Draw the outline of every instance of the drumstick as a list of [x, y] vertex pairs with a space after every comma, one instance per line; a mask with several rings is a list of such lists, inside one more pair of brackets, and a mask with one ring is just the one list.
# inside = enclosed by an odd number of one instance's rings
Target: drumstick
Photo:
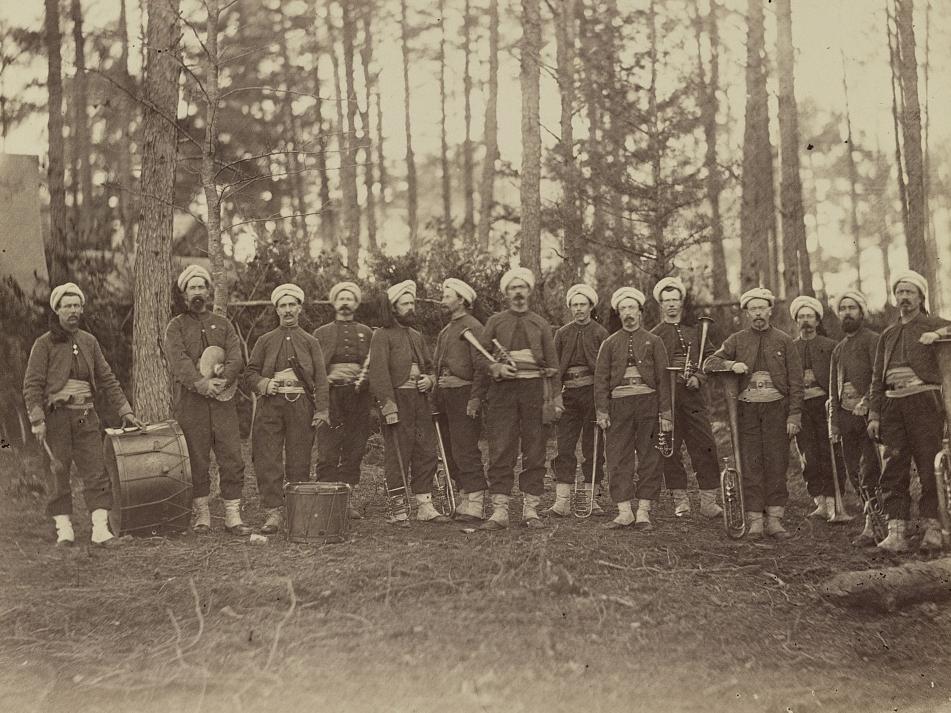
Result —
[[64, 469], [63, 463], [58, 459], [56, 457], [49, 446], [45, 436], [40, 440], [49, 458], [51, 470], [57, 475], [61, 474]]

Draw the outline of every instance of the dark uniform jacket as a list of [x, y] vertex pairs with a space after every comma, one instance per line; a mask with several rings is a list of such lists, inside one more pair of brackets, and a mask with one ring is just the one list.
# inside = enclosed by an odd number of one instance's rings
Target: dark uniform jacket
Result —
[[[313, 336], [319, 341], [326, 364], [330, 364], [340, 360], [336, 358], [338, 347], [352, 353], [353, 363], [363, 364], [369, 351], [373, 331], [370, 327], [355, 321], [343, 323], [336, 320], [318, 328], [313, 332]], [[357, 336], [354, 344], [345, 344], [339, 342], [342, 324], [352, 325]]]
[[831, 402], [831, 415], [833, 427], [838, 428], [843, 388], [846, 382], [851, 383], [854, 389], [868, 402], [870, 398], [870, 388], [876, 345], [880, 335], [864, 326], [859, 331], [842, 339], [833, 349], [830, 365], [829, 397]]
[[416, 362], [421, 374], [431, 376], [433, 372], [433, 365], [429, 348], [421, 334], [413, 328], [396, 325], [377, 329], [373, 334], [370, 346], [369, 383], [371, 392], [381, 406], [381, 411], [384, 416], [397, 412], [395, 390], [409, 379], [412, 363]]
[[315, 415], [320, 416], [326, 421], [329, 410], [329, 400], [328, 385], [323, 354], [319, 341], [300, 327], [289, 328], [279, 327], [259, 337], [253, 348], [244, 375], [245, 387], [258, 393], [262, 393], [268, 379], [272, 378], [276, 372], [290, 367], [287, 357], [295, 355], [301, 369], [313, 388], [312, 396], [315, 404]]
[[[700, 345], [700, 330], [698, 326], [681, 323], [677, 325], [665, 322], [661, 322], [649, 331], [658, 336], [663, 340], [670, 363], [674, 361], [674, 356], [681, 347], [677, 329], [678, 325], [684, 342], [690, 350], [690, 359], [692, 364], [702, 364], [704, 359], [714, 353], [715, 349], [712, 340], [712, 332], [708, 331], [707, 339], [704, 345], [704, 354], [698, 360], [698, 353]], [[701, 383], [705, 383], [707, 376], [698, 370], [695, 375]]]
[[175, 388], [175, 398], [177, 399], [182, 388], [191, 391], [196, 391], [194, 384], [203, 378], [198, 369], [198, 364], [202, 353], [207, 346], [220, 346], [225, 352], [224, 369], [220, 377], [230, 384], [236, 380], [242, 372], [244, 365], [240, 341], [232, 324], [225, 318], [211, 312], [207, 312], [199, 317], [189, 313], [178, 315], [169, 322], [165, 335], [165, 351]]
[[[483, 326], [472, 314], [466, 314], [451, 320], [440, 332], [437, 337], [434, 358], [435, 374], [437, 378], [445, 371], [462, 380], [475, 382], [478, 372], [485, 369], [487, 361], [474, 346], [460, 337], [463, 331], [469, 328], [477, 340], [482, 338]], [[481, 401], [484, 397], [485, 379], [479, 379], [473, 386], [470, 392], [470, 398], [477, 398]]]
[[836, 342], [831, 338], [817, 334], [813, 339], [807, 341], [800, 338], [795, 339], [794, 343], [797, 347], [804, 371], [806, 367], [806, 349], [809, 348], [810, 365], [819, 386], [828, 392], [830, 381], [830, 369], [832, 353], [836, 346]]
[[666, 368], [668, 364], [666, 349], [661, 339], [643, 328], [639, 328], [633, 332], [620, 329], [608, 337], [602, 344], [598, 355], [595, 373], [594, 392], [596, 412], [600, 415], [608, 415], [611, 391], [622, 383], [629, 359], [629, 340], [633, 340], [635, 364], [645, 384], [657, 391], [659, 415], [669, 420], [672, 416], [670, 384]]
[[584, 361], [593, 372], [596, 366], [598, 352], [601, 345], [608, 336], [607, 330], [599, 323], [592, 320], [583, 326], [574, 322], [564, 325], [555, 332], [554, 339], [555, 347], [559, 363], [560, 376], [563, 380], [568, 367], [572, 365], [569, 361], [573, 353], [579, 332], [581, 333], [581, 344]]

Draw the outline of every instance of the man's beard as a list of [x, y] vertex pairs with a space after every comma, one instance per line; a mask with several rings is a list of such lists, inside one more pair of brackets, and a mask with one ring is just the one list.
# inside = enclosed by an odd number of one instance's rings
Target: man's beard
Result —
[[199, 295], [195, 295], [189, 302], [189, 308], [194, 312], [200, 312], [204, 309], [206, 302], [205, 298]]
[[417, 322], [416, 312], [411, 311], [403, 315], [395, 315], [396, 321], [404, 326], [416, 327]]
[[848, 316], [842, 318], [841, 324], [842, 328], [845, 333], [852, 334], [858, 331], [862, 324], [862, 320]]

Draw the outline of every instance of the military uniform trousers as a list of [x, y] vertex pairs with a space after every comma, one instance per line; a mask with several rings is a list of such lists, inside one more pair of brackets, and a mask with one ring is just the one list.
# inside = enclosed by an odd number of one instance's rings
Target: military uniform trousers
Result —
[[490, 493], [510, 495], [514, 485], [516, 461], [520, 450], [522, 455], [522, 470], [519, 476], [519, 488], [523, 494], [542, 496], [544, 489], [547, 431], [542, 422], [542, 409], [544, 397], [543, 378], [533, 379], [516, 379], [494, 382], [489, 386], [487, 398], [486, 423], [489, 446], [489, 461], [487, 475]]
[[590, 483], [592, 463], [596, 463], [595, 473], [595, 482], [600, 483], [604, 477], [604, 438], [599, 436], [598, 454], [593, 454], [595, 422], [594, 394], [593, 385], [564, 389], [562, 395], [565, 409], [558, 421], [557, 428], [557, 454], [552, 463], [556, 483], [574, 483], [577, 465], [576, 448], [579, 436], [581, 439], [583, 478]]
[[812, 497], [821, 496], [831, 497], [835, 494], [832, 471], [832, 457], [829, 440], [826, 404], [826, 399], [821, 396], [804, 400], [800, 433], [796, 437], [798, 446], [805, 460], [803, 468], [803, 477], [806, 482], [808, 494]]
[[296, 400], [290, 401], [282, 394], [259, 397], [252, 430], [252, 457], [262, 508], [278, 508], [284, 503], [283, 482], [300, 482], [309, 480], [311, 454], [314, 440], [314, 430], [312, 426], [313, 406], [305, 394], [298, 394]]
[[908, 519], [910, 510], [910, 466], [913, 458], [921, 484], [921, 495], [919, 503], [919, 516], [923, 518], [936, 518], [938, 511], [937, 493], [934, 466], [935, 458], [941, 447], [944, 413], [939, 401], [939, 391], [930, 391], [899, 398], [884, 398], [880, 424], [880, 437], [885, 447], [884, 456], [884, 468], [881, 479], [881, 484], [885, 502], [885, 509], [889, 519]]
[[444, 388], [438, 389], [438, 398], [441, 411], [439, 416], [440, 428], [448, 461], [448, 469], [451, 477], [458, 487], [467, 492], [484, 491], [487, 487], [479, 441], [481, 433], [481, 417], [471, 418], [465, 413], [472, 389], [468, 386]]
[[357, 392], [353, 385], [331, 385], [329, 391], [329, 412], [330, 424], [321, 423], [317, 430], [316, 480], [320, 482], [343, 482], [355, 487], [359, 483], [361, 466], [366, 450], [371, 428], [370, 412], [371, 396], [368, 388]]
[[759, 403], [738, 402], [738, 421], [739, 425], [744, 504], [747, 511], [760, 512], [771, 506], [785, 506], [788, 499], [786, 476], [789, 460], [789, 440], [787, 434], [787, 412], [786, 399], [771, 402]]
[[403, 466], [413, 494], [431, 494], [437, 465], [435, 435], [429, 398], [415, 389], [395, 389], [399, 421], [395, 426], [384, 425], [384, 464], [387, 489], [393, 491], [403, 487], [402, 476], [394, 442], [394, 434], [398, 434]]
[[684, 384], [678, 383], [676, 387], [676, 409], [674, 425], [673, 455], [669, 458], [663, 458], [663, 469], [665, 485], [669, 489], [687, 489], [687, 473], [684, 466], [681, 453], [681, 445], [685, 444], [700, 490], [707, 490], [719, 488], [719, 467], [716, 444], [713, 435], [710, 416], [707, 407], [703, 388], [693, 391], [686, 388]]
[[867, 422], [864, 417], [855, 415], [848, 411], [841, 409], [838, 418], [840, 434], [842, 439], [842, 454], [849, 479], [854, 483], [860, 483], [874, 493], [879, 484], [881, 476], [881, 469], [876, 445], [867, 435]]
[[611, 399], [609, 405], [610, 425], [605, 434], [610, 496], [615, 503], [636, 499], [655, 500], [660, 492], [662, 471], [662, 457], [656, 447], [656, 436], [658, 428], [658, 396], [653, 393]]
[[72, 514], [73, 506], [70, 476], [70, 465], [75, 462], [78, 476], [82, 480], [85, 504], [89, 511], [101, 508], [111, 509], [113, 502], [111, 484], [104, 467], [103, 446], [98, 415], [94, 408], [83, 410], [62, 407], [51, 410], [46, 416], [47, 431], [46, 436], [47, 443], [55, 457], [63, 464], [62, 472], [52, 473], [48, 456], [43, 455], [49, 490], [46, 512], [50, 516]]
[[175, 418], [183, 430], [189, 455], [194, 498], [208, 496], [210, 492], [209, 466], [212, 448], [218, 465], [221, 497], [226, 500], [241, 499], [245, 469], [242, 452], [236, 405], [234, 399], [222, 402], [212, 398], [205, 398], [193, 392], [183, 390], [174, 410]]

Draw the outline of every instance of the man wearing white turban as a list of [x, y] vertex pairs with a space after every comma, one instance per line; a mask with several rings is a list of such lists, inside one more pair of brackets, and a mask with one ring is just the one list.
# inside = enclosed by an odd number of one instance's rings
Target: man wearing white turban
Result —
[[903, 552], [909, 548], [906, 533], [910, 507], [910, 464], [914, 460], [921, 485], [919, 512], [924, 532], [919, 546], [924, 551], [938, 551], [944, 546], [938, 518], [938, 501], [934, 467], [935, 457], [941, 447], [945, 416], [940, 396], [941, 379], [934, 342], [950, 335], [948, 320], [927, 314], [928, 287], [924, 277], [908, 269], [892, 277], [892, 291], [900, 312], [899, 320], [885, 329], [877, 343], [871, 389], [868, 435], [884, 444], [884, 465], [881, 482], [888, 522], [888, 536], [877, 546], [891, 552]]
[[746, 311], [750, 326], [729, 336], [715, 353], [706, 359], [703, 366], [705, 372], [730, 372], [739, 375], [738, 415], [744, 497], [748, 536], [754, 539], [762, 538], [764, 532], [763, 509], [766, 513], [765, 534], [778, 539], [787, 539], [789, 535], [782, 523], [788, 496], [786, 478], [789, 456], [789, 440], [799, 432], [803, 398], [803, 370], [799, 352], [790, 336], [770, 325], [775, 296], [767, 288], [754, 288], [741, 295], [740, 304]]
[[510, 308], [494, 314], [487, 320], [481, 341], [486, 350], [498, 350], [498, 361], [488, 364], [479, 377], [493, 380], [488, 387], [486, 420], [489, 445], [489, 461], [487, 476], [492, 502], [492, 515], [481, 527], [487, 530], [504, 529], [509, 525], [509, 504], [514, 483], [514, 469], [520, 449], [522, 457], [522, 470], [519, 476], [519, 487], [523, 494], [523, 522], [528, 527], [539, 528], [544, 526], [539, 517], [538, 508], [543, 494], [547, 435], [544, 428], [544, 413], [546, 400], [550, 407], [550, 417], [556, 419], [563, 409], [558, 361], [551, 328], [547, 321], [528, 307], [536, 279], [529, 269], [517, 267], [505, 273], [499, 284]]
[[369, 385], [384, 418], [384, 465], [391, 524], [408, 526], [409, 514], [405, 505], [410, 495], [405, 489], [408, 484], [416, 503], [416, 519], [421, 522], [442, 523], [450, 520], [433, 505], [432, 490], [437, 466], [435, 431], [429, 397], [435, 383], [431, 353], [421, 333], [416, 330], [416, 284], [410, 279], [387, 289], [388, 308], [385, 325], [374, 332], [370, 344]]
[[235, 535], [249, 535], [252, 529], [242, 521], [241, 508], [244, 467], [234, 389], [244, 365], [240, 342], [231, 321], [208, 310], [211, 285], [208, 271], [198, 265], [189, 265], [180, 274], [177, 283], [186, 303], [186, 312], [173, 318], [166, 328], [164, 347], [174, 388], [174, 414], [184, 434], [188, 450], [193, 484], [193, 531], [200, 534], [208, 532], [211, 526], [209, 505], [210, 483], [209, 475], [210, 453], [213, 448], [219, 469], [220, 490], [225, 509], [225, 529]]
[[[662, 458], [656, 447], [658, 431], [669, 433], [672, 429], [671, 393], [667, 373], [668, 359], [663, 340], [642, 328], [642, 309], [646, 298], [642, 292], [632, 287], [621, 287], [613, 293], [610, 303], [621, 319], [621, 327], [604, 341], [598, 354], [594, 378], [594, 397], [598, 425], [605, 431], [606, 457], [611, 496], [618, 507], [618, 517], [602, 526], [606, 529], [634, 528], [646, 531], [654, 529], [649, 517], [652, 504], [660, 492], [662, 476]], [[632, 501], [637, 498], [637, 512], [633, 512]]]
[[[316, 329], [313, 334], [321, 344], [326, 361], [329, 386], [329, 423], [318, 423], [316, 435], [317, 448], [316, 477], [317, 482], [345, 482], [355, 489], [359, 484], [361, 467], [371, 430], [371, 396], [366, 384], [370, 342], [373, 333], [370, 327], [355, 320], [355, 315], [362, 299], [362, 292], [356, 283], [346, 281], [335, 284], [329, 291], [329, 299], [336, 315], [333, 321]], [[363, 519], [360, 511], [351, 503], [348, 514], [351, 519]]]
[[865, 296], [855, 290], [849, 290], [840, 295], [835, 305], [845, 337], [833, 348], [830, 364], [830, 433], [834, 443], [840, 443], [846, 471], [857, 492], [862, 493], [865, 504], [864, 530], [851, 543], [856, 546], [873, 546], [877, 544], [870, 503], [871, 498], [879, 498], [881, 470], [876, 445], [868, 436], [866, 418], [869, 411], [870, 390], [875, 351], [879, 335], [868, 328], [865, 322], [867, 303]]
[[274, 289], [271, 296], [279, 321], [278, 327], [259, 337], [252, 350], [244, 375], [245, 388], [259, 396], [252, 426], [252, 456], [261, 505], [265, 512], [265, 521], [261, 529], [261, 534], [277, 534], [283, 526], [283, 482], [303, 482], [309, 479], [315, 427], [329, 422], [328, 387], [323, 355], [319, 341], [298, 326], [305, 293], [299, 286], [288, 282]]
[[593, 383], [598, 351], [609, 333], [602, 325], [592, 319], [592, 312], [599, 302], [596, 290], [581, 282], [569, 288], [566, 295], [566, 303], [573, 320], [557, 330], [554, 337], [563, 387], [563, 398], [565, 410], [557, 424], [557, 454], [552, 463], [556, 484], [555, 503], [542, 514], [564, 517], [571, 515], [571, 493], [577, 469], [576, 449], [580, 437], [582, 453], [581, 469], [585, 493], [583, 502], [591, 502], [593, 514], [603, 514], [591, 485], [592, 475], [596, 484], [603, 482], [604, 470], [604, 441], [600, 438], [597, 454], [594, 450], [595, 416]]
[[23, 395], [34, 436], [46, 446], [60, 464], [56, 468], [48, 456], [43, 460], [48, 482], [47, 514], [53, 517], [57, 535], [56, 546], [71, 546], [75, 539], [71, 518], [73, 504], [69, 468], [75, 462], [78, 476], [83, 482], [84, 499], [92, 521], [92, 543], [100, 547], [124, 543], [109, 531], [108, 514], [113, 505], [112, 487], [104, 465], [100, 423], [95, 404], [96, 392], [103, 393], [121, 418], [124, 425], [144, 426], [135, 416], [102, 352], [99, 342], [92, 334], [79, 328], [86, 296], [73, 282], [53, 288], [49, 303], [54, 313], [49, 330], [37, 339], [30, 353], [23, 382]]
[[803, 365], [804, 375], [804, 398], [802, 414], [802, 427], [796, 437], [798, 447], [804, 458], [802, 473], [807, 486], [807, 491], [817, 506], [808, 516], [830, 521], [836, 516], [832, 455], [829, 445], [828, 414], [827, 406], [832, 352], [835, 346], [835, 341], [818, 332], [824, 310], [822, 304], [812, 296], [798, 296], [789, 304], [790, 315], [797, 325], [799, 336], [794, 341]]
[[449, 475], [457, 483], [458, 493], [455, 518], [462, 522], [482, 521], [487, 486], [479, 443], [481, 424], [479, 413], [485, 389], [476, 387], [475, 374], [484, 367], [484, 357], [461, 335], [468, 330], [477, 341], [482, 336], [483, 326], [470, 312], [477, 293], [473, 288], [459, 278], [448, 278], [443, 282], [442, 305], [450, 314], [450, 322], [439, 332], [434, 355], [437, 379], [433, 400], [445, 448]]

